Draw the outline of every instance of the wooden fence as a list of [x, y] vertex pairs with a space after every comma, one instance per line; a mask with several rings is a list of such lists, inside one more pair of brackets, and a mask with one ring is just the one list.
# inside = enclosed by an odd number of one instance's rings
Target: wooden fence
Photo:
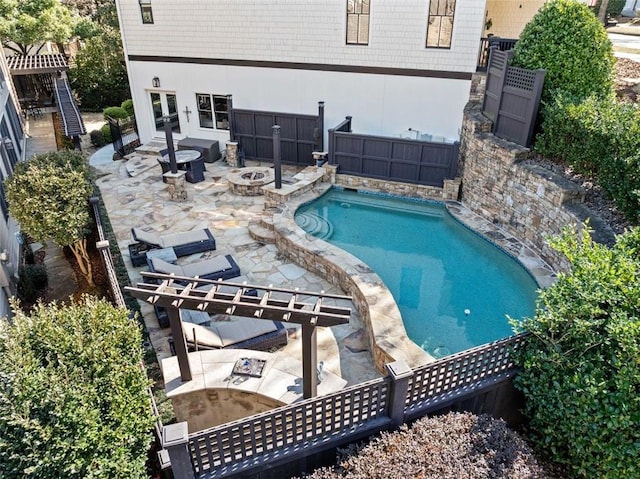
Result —
[[[519, 335], [450, 356], [413, 370], [400, 361], [388, 365], [389, 373], [387, 377], [350, 387], [335, 393], [310, 399], [189, 435], [185, 423], [164, 426], [163, 443], [170, 458], [175, 479], [214, 478], [253, 473], [266, 468], [270, 469], [344, 444], [351, 443], [381, 431], [396, 427], [408, 420], [436, 411], [479, 395], [503, 383], [509, 386], [516, 369], [509, 352], [523, 344], [525, 336]], [[478, 403], [475, 412], [488, 412], [497, 415], [512, 414], [515, 406], [505, 401], [504, 395], [494, 404]]]
[[488, 66], [485, 93], [483, 104], [483, 114], [493, 121], [493, 134], [526, 147], [530, 146], [532, 139], [546, 71], [542, 70], [528, 70], [510, 66], [509, 63], [513, 55], [513, 51], [501, 51], [496, 47], [492, 47]]
[[329, 163], [339, 167], [339, 173], [344, 174], [431, 186], [442, 187], [445, 179], [454, 179], [456, 174], [459, 146], [459, 142], [448, 143], [358, 134], [351, 133], [351, 117], [347, 117], [339, 126], [328, 131], [329, 146]]

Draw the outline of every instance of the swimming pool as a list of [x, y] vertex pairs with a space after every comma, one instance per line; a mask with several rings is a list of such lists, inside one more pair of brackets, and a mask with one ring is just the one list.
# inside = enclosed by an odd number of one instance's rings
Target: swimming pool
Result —
[[534, 314], [538, 287], [531, 275], [513, 258], [454, 219], [442, 204], [361, 193], [333, 188], [318, 199], [298, 209], [295, 216], [296, 223], [307, 232], [351, 253], [367, 264], [378, 274], [392, 294], [400, 310], [408, 336], [425, 351], [437, 358], [512, 335], [506, 315], [518, 318]]

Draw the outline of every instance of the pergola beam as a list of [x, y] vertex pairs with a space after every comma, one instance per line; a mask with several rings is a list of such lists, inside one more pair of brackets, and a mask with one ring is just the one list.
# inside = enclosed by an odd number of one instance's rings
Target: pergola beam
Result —
[[[198, 310], [212, 314], [230, 314], [265, 320], [283, 321], [302, 325], [303, 381], [303, 398], [313, 398], [317, 393], [318, 372], [317, 359], [317, 327], [328, 327], [348, 323], [351, 312], [350, 308], [324, 305], [324, 299], [352, 300], [349, 296], [309, 292], [281, 288], [208, 280], [155, 273], [143, 273], [143, 277], [153, 279], [156, 283], [138, 283], [136, 287], [128, 286], [124, 288], [134, 297], [154, 305], [166, 307], [167, 309], [182, 381], [191, 381], [191, 373], [186, 342], [182, 326], [180, 309]], [[314, 303], [298, 301], [300, 296], [317, 297]], [[272, 294], [290, 295], [289, 299], [275, 299]], [[236, 290], [231, 292], [222, 292], [223, 287]], [[256, 295], [257, 290], [265, 291], [261, 296]]]

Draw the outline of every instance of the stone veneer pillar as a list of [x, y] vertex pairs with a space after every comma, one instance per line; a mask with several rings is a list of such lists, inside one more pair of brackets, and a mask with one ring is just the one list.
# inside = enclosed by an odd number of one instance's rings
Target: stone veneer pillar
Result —
[[226, 161], [228, 165], [235, 168], [238, 167], [238, 143], [230, 141], [226, 143]]
[[164, 178], [166, 178], [166, 182], [168, 186], [167, 190], [169, 194], [170, 200], [175, 201], [184, 201], [188, 198], [185, 181], [186, 171], [179, 170], [175, 173], [168, 172], [163, 174]]

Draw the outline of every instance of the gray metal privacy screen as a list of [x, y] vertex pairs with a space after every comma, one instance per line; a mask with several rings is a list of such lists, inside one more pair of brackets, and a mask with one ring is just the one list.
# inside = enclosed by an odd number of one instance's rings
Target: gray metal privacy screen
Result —
[[240, 151], [244, 153], [246, 159], [273, 162], [273, 136], [272, 127], [276, 125], [280, 126], [280, 137], [281, 161], [286, 164], [303, 165], [309, 165], [313, 163], [312, 152], [323, 150], [323, 113], [324, 105], [320, 101], [318, 115], [309, 115], [290, 113], [240, 109], [231, 108], [231, 123], [230, 134], [232, 141], [238, 142]]
[[329, 162], [339, 166], [338, 173], [402, 182], [442, 187], [444, 179], [455, 179], [459, 148], [459, 142], [449, 143], [422, 141], [389, 137], [355, 134], [345, 129], [344, 122], [338, 128], [329, 130]]
[[483, 114], [493, 121], [493, 134], [499, 137], [527, 147], [531, 144], [546, 71], [542, 70], [526, 70], [521, 68], [509, 66], [509, 62], [513, 55], [513, 51], [503, 52], [492, 46], [487, 71], [486, 87], [483, 104]]

